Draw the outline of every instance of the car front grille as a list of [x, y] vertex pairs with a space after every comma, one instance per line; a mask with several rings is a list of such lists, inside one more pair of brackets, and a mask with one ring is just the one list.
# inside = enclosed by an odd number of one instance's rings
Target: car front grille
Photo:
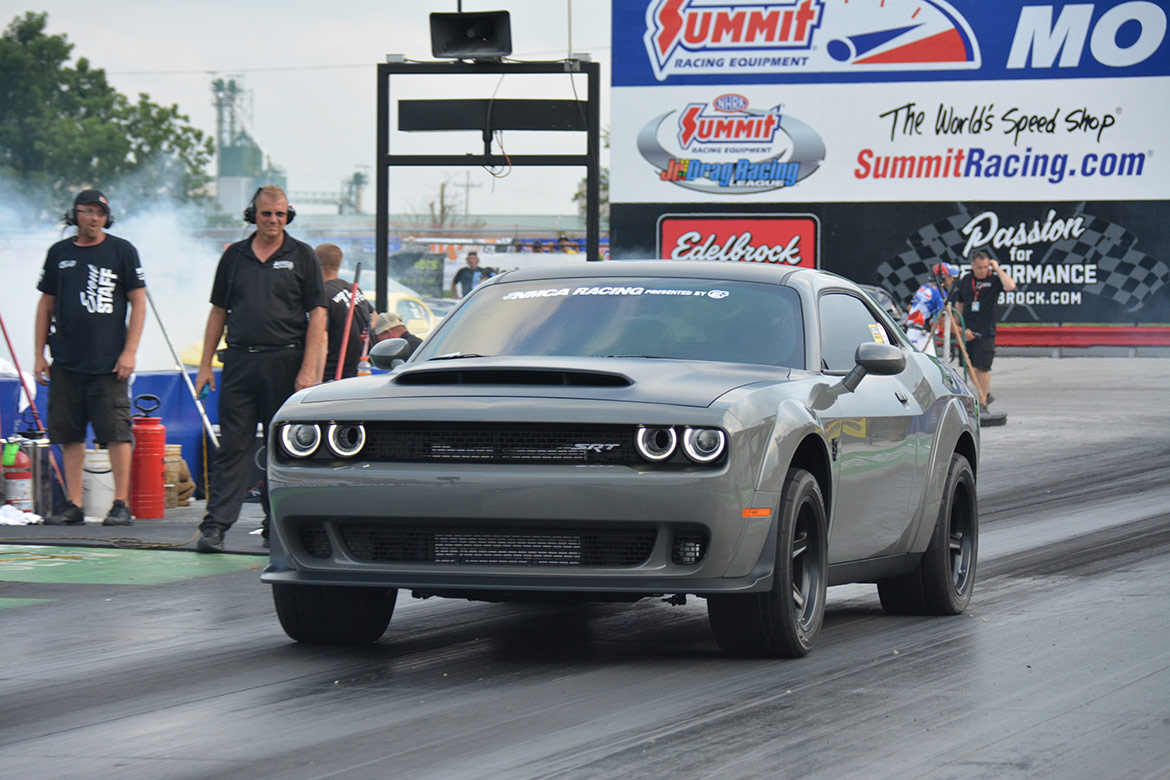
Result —
[[508, 463], [543, 463], [616, 464], [641, 462], [634, 448], [634, 426], [577, 424], [511, 423], [504, 424], [423, 422], [419, 423], [367, 423], [366, 428], [367, 440], [362, 454], [364, 459], [377, 462]]
[[658, 533], [653, 526], [617, 529], [548, 527], [399, 526], [346, 524], [341, 525], [340, 535], [351, 557], [360, 562], [427, 563], [457, 565], [532, 565], [610, 567], [630, 567], [642, 564], [650, 557]]

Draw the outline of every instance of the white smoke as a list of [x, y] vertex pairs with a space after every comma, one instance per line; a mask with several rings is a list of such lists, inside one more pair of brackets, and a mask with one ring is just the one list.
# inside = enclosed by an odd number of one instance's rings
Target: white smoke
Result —
[[[149, 304], [137, 359], [137, 371], [173, 370], [175, 363], [164, 337], [163, 328], [179, 354], [196, 344], [196, 361], [210, 304], [208, 300], [215, 269], [222, 247], [221, 242], [200, 237], [196, 228], [205, 220], [197, 206], [166, 203], [121, 219], [116, 194], [110, 191], [112, 211], [117, 221], [108, 232], [127, 239], [136, 246], [146, 275], [147, 288], [161, 318], [162, 328]], [[27, 372], [33, 371], [35, 310], [41, 294], [36, 288], [48, 248], [55, 242], [73, 235], [74, 229], [31, 221], [35, 209], [11, 197], [11, 187], [5, 187], [8, 197], [0, 201], [0, 312], [21, 369]], [[5, 344], [3, 357], [10, 357]], [[72, 204], [63, 204], [62, 213]]]

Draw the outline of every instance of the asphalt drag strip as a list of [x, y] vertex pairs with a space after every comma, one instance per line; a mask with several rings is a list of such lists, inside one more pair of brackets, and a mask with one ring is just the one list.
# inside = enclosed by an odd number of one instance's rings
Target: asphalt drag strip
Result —
[[[721, 655], [711, 635], [702, 598], [675, 607], [657, 600], [566, 608], [414, 598], [402, 592], [387, 634], [371, 647], [298, 646], [281, 632], [255, 555], [205, 556], [175, 551], [78, 549], [61, 544], [3, 546], [0, 556], [83, 556], [0, 562], [0, 648], [0, 775], [13, 777], [508, 778], [708, 777], [897, 778], [1165, 777], [1170, 761], [1170, 611], [1165, 608], [1170, 576], [1170, 360], [1020, 360], [997, 361], [992, 385], [1008, 425], [984, 431], [978, 480], [981, 514], [980, 562], [975, 594], [967, 613], [952, 618], [885, 615], [872, 584], [831, 588], [824, 630], [811, 656], [796, 660], [735, 659]], [[255, 541], [244, 527], [228, 534], [241, 549]]]

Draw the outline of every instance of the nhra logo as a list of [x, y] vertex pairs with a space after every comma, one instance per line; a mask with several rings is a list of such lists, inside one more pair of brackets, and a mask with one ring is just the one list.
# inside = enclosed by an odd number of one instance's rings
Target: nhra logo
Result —
[[841, 72], [864, 70], [907, 70], [978, 69], [981, 55], [974, 33], [964, 18], [944, 0], [887, 0], [851, 3], [847, 0], [809, 0], [721, 2], [717, 0], [653, 0], [647, 8], [643, 41], [655, 78], [660, 81], [675, 76]]
[[[818, 133], [805, 123], [781, 112], [779, 104], [766, 109], [753, 109], [745, 96], [735, 93], [716, 96], [708, 103], [690, 103], [679, 112], [669, 111], [655, 118], [638, 133], [637, 142], [638, 152], [657, 169], [659, 179], [693, 191], [727, 195], [760, 193], [793, 186], [817, 170], [825, 156], [824, 144]], [[669, 121], [677, 113], [677, 121]]]

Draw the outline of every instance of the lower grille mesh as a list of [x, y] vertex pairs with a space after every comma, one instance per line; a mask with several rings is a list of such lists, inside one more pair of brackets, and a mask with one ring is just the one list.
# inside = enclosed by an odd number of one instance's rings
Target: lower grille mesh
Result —
[[581, 529], [518, 527], [511, 528], [391, 526], [346, 525], [341, 527], [341, 536], [351, 556], [358, 561], [372, 562], [425, 563], [460, 565], [528, 565], [629, 567], [643, 564], [650, 556], [657, 534], [653, 527], [612, 529]]
[[299, 530], [300, 541], [303, 548], [308, 555], [315, 558], [326, 559], [332, 557], [332, 548], [326, 532], [321, 524], [303, 525]]

